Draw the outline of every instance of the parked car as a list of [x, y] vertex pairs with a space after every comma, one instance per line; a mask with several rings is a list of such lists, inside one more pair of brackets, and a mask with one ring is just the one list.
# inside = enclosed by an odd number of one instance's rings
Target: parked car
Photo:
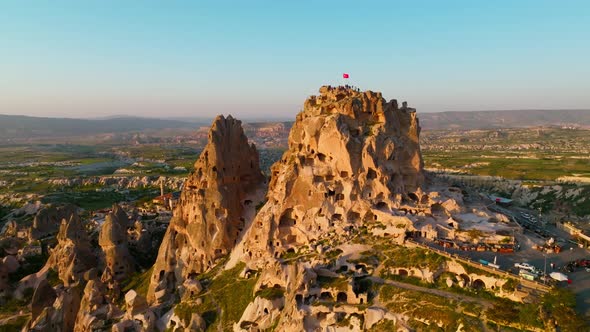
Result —
[[526, 270], [531, 272], [535, 272], [536, 270], [537, 269], [533, 266], [527, 263], [515, 263], [515, 265], [514, 266], [523, 270]]

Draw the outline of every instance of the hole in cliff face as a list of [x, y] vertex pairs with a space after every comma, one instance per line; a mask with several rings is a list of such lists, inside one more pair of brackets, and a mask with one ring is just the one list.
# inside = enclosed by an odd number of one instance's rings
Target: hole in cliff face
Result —
[[485, 287], [485, 283], [481, 280], [479, 279], [477, 279], [472, 282], [472, 286], [473, 288], [478, 290], [480, 289], [484, 289]]
[[408, 193], [408, 197], [411, 201], [416, 202], [420, 201], [419, 200], [418, 196], [414, 193]]
[[333, 190], [329, 189], [327, 193], [327, 196], [330, 197], [335, 196], [336, 194], [335, 190]]
[[341, 221], [342, 219], [342, 215], [340, 214], [333, 214], [332, 216], [332, 220], [337, 221]]
[[318, 183], [323, 182], [323, 178], [322, 176], [314, 175], [313, 177], [313, 181], [314, 183]]
[[326, 181], [332, 181], [334, 180], [334, 176], [332, 175], [326, 175], [325, 178]]
[[379, 209], [381, 210], [385, 209], [388, 209], [388, 204], [382, 201], [378, 202], [376, 206], [378, 210]]
[[323, 301], [333, 301], [333, 297], [331, 293], [329, 292], [322, 292], [320, 296], [320, 300]]
[[347, 219], [351, 222], [355, 222], [359, 220], [360, 218], [360, 213], [352, 211], [350, 211], [347, 216], [348, 217]]
[[162, 269], [159, 273], [158, 278], [158, 282], [162, 281], [164, 277], [165, 271], [163, 270]]
[[326, 156], [322, 153], [318, 153], [317, 156], [318, 160], [321, 162], [325, 162]]
[[301, 294], [297, 294], [295, 298], [296, 299], [297, 307], [301, 307], [303, 303], [303, 295]]
[[337, 302], [344, 303], [348, 302], [347, 301], [347, 294], [343, 292], [339, 292], [337, 295]]
[[346, 171], [342, 171], [341, 170], [340, 175], [342, 178], [347, 178], [348, 176], [348, 172]]
[[288, 227], [294, 225], [295, 225], [296, 221], [294, 217], [293, 209], [287, 209], [283, 214], [280, 219], [279, 223], [279, 227]]
[[375, 170], [371, 168], [369, 168], [367, 172], [367, 179], [372, 180], [376, 179], [377, 178], [377, 174]]
[[344, 194], [340, 193], [336, 195], [335, 200], [337, 201], [344, 200]]

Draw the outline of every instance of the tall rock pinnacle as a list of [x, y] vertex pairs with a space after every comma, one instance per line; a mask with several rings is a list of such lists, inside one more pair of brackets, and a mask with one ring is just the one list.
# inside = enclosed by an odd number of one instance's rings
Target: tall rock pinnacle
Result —
[[102, 277], [104, 282], [107, 283], [110, 281], [120, 281], [128, 277], [134, 270], [134, 262], [128, 250], [127, 243], [127, 228], [129, 223], [129, 219], [127, 215], [118, 205], [114, 205], [112, 212], [107, 215], [101, 229], [99, 236], [99, 244], [103, 250], [105, 261], [105, 269]]
[[250, 145], [243, 131], [240, 121], [230, 117], [218, 116], [214, 121], [209, 133], [209, 142], [194, 165], [194, 171], [185, 182], [180, 199], [159, 250], [148, 293], [148, 302], [160, 300], [172, 290], [214, 266], [217, 260], [226, 255], [233, 249], [246, 222], [247, 215], [253, 216], [256, 200], [253, 196], [264, 182], [264, 177], [259, 167], [259, 155], [254, 145]]
[[420, 127], [414, 111], [405, 104], [399, 108], [396, 99], [386, 102], [381, 93], [369, 91], [361, 92], [351, 88], [322, 86], [318, 96], [312, 96], [305, 101], [304, 109], [297, 117], [289, 137], [289, 148], [271, 170], [271, 180], [267, 196], [268, 201], [256, 217], [244, 237], [243, 241], [235, 250], [230, 261], [234, 263], [241, 260], [255, 264], [279, 255], [289, 249], [308, 244], [331, 231], [345, 232], [347, 228], [357, 226], [380, 211], [392, 211], [399, 207], [404, 196], [419, 189], [423, 181], [423, 163], [419, 143]]
[[97, 260], [90, 245], [88, 237], [80, 219], [77, 214], [72, 214], [69, 220], [63, 219], [57, 237], [58, 242], [55, 248], [52, 249], [46, 265], [57, 272], [62, 282], [67, 286], [79, 281], [83, 273], [87, 270], [96, 266]]

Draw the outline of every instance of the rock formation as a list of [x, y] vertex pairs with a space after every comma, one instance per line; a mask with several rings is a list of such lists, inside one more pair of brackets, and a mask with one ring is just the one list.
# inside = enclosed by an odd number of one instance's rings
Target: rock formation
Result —
[[52, 306], [56, 298], [56, 293], [54, 290], [44, 278], [36, 288], [33, 295], [31, 302], [31, 320], [34, 321], [42, 312], [44, 308]]
[[56, 332], [64, 332], [73, 331], [75, 325], [77, 313], [79, 312], [80, 302], [84, 291], [78, 282], [68, 287], [61, 289], [59, 294], [52, 306], [45, 307], [39, 315], [28, 323], [26, 330], [31, 331]]
[[135, 271], [134, 266], [134, 261], [129, 253], [127, 245], [127, 228], [129, 225], [129, 219], [127, 215], [119, 206], [115, 205], [111, 213], [107, 215], [101, 229], [99, 237], [99, 244], [104, 253], [105, 267], [102, 277], [103, 282], [108, 283], [112, 281], [121, 281]]
[[96, 331], [105, 325], [105, 321], [113, 319], [116, 316], [120, 315], [118, 308], [111, 303], [109, 301], [105, 295], [108, 292], [106, 286], [96, 277], [96, 271], [92, 270], [85, 274], [85, 278], [87, 281], [76, 318], [74, 329], [74, 332]]
[[59, 207], [53, 206], [48, 206], [39, 210], [33, 220], [33, 224], [31, 227], [29, 237], [31, 241], [39, 239], [51, 234], [55, 234], [60, 226], [60, 222], [64, 219], [69, 220], [72, 216], [77, 214], [77, 207], [73, 205], [70, 204]]
[[50, 268], [57, 272], [60, 280], [67, 286], [77, 282], [85, 271], [96, 266], [97, 260], [90, 243], [87, 234], [81, 221], [77, 214], [72, 214], [69, 220], [63, 219], [57, 237], [58, 243], [54, 248], [50, 250], [51, 253], [44, 269]]
[[194, 172], [190, 174], [184, 185], [179, 202], [159, 250], [148, 293], [148, 302], [160, 299], [176, 287], [183, 284], [187, 278], [191, 278], [213, 267], [218, 259], [228, 254], [236, 244], [239, 236], [247, 221], [255, 213], [255, 207], [258, 202], [257, 190], [263, 187], [264, 177], [260, 170], [258, 153], [254, 145], [250, 145], [242, 129], [241, 122], [231, 117], [218, 116], [214, 121], [209, 133], [209, 142], [195, 163]]
[[399, 108], [396, 99], [386, 102], [380, 93], [370, 91], [362, 92], [348, 88], [323, 86], [320, 90], [320, 95], [308, 98], [305, 102], [303, 111], [298, 114], [289, 137], [289, 148], [271, 170], [271, 180], [267, 196], [268, 201], [255, 218], [244, 239], [232, 255], [232, 263], [243, 259], [253, 265], [275, 257], [292, 248], [309, 244], [330, 231], [341, 232], [361, 224], [364, 220], [371, 219], [382, 210], [387, 211], [398, 208], [407, 195], [419, 190], [423, 180], [422, 170], [423, 166], [419, 143], [420, 126], [414, 110], [405, 104]]
[[9, 274], [17, 271], [19, 267], [19, 263], [15, 257], [11, 255], [7, 255], [0, 262], [0, 294], [4, 293], [4, 292], [9, 290]]
[[126, 311], [122, 321], [112, 327], [114, 332], [119, 331], [155, 331], [156, 317], [153, 311], [149, 307], [145, 298], [133, 290], [129, 290], [125, 295]]

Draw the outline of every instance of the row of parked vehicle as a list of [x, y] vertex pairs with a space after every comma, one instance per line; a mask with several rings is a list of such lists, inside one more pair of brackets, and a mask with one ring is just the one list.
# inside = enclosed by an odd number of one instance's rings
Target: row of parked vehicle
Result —
[[436, 242], [441, 246], [445, 248], [454, 248], [459, 249], [465, 251], [477, 251], [479, 252], [488, 251], [504, 253], [512, 253], [521, 247], [517, 244], [483, 244], [485, 243], [475, 244], [462, 242], [458, 243], [452, 240], [446, 239], [437, 239]]
[[583, 268], [588, 272], [590, 272], [590, 259], [577, 259], [579, 260], [571, 261], [569, 262], [560, 268], [563, 272], [567, 272], [571, 273], [576, 271], [578, 269]]

